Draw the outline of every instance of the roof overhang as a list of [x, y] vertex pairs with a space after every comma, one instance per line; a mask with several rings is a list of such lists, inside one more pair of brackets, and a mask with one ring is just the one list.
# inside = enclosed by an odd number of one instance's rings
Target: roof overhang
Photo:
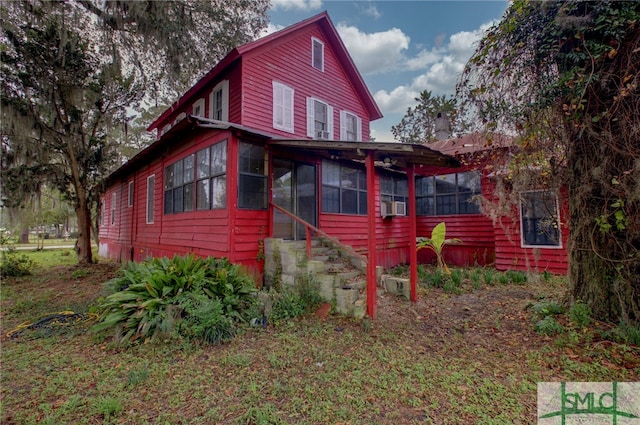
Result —
[[275, 139], [268, 142], [268, 146], [299, 150], [327, 159], [364, 161], [370, 151], [373, 155], [375, 160], [383, 166], [392, 169], [405, 170], [414, 165], [421, 166], [459, 167], [461, 163], [453, 157], [419, 144], [370, 142], [336, 141], [302, 140]]

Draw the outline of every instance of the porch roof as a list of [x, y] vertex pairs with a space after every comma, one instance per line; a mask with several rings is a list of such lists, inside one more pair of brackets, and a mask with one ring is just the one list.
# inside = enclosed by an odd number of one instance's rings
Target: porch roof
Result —
[[273, 139], [268, 142], [269, 146], [298, 150], [310, 153], [326, 159], [340, 159], [360, 161], [364, 161], [368, 152], [372, 152], [374, 159], [380, 166], [392, 169], [404, 170], [414, 165], [418, 166], [417, 172], [421, 166], [459, 167], [461, 163], [453, 157], [419, 144], [372, 142], [309, 140]]

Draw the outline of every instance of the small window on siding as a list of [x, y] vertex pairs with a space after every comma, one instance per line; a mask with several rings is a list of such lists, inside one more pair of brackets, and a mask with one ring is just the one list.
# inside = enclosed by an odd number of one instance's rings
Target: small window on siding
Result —
[[265, 162], [265, 151], [264, 147], [243, 142], [239, 142], [239, 172], [238, 195], [238, 207], [245, 209], [267, 209], [267, 180]]
[[380, 185], [381, 201], [394, 202], [404, 202], [407, 206], [408, 192], [408, 178], [404, 175], [396, 175], [386, 174], [380, 176]]
[[128, 201], [127, 203], [128, 207], [132, 207], [133, 206], [134, 192], [134, 182], [132, 181], [131, 180], [128, 184]]
[[111, 225], [115, 225], [116, 207], [117, 196], [115, 192], [113, 193], [112, 194], [111, 201], [111, 205], [110, 212], [111, 210], [110, 221]]
[[532, 191], [520, 193], [521, 201], [521, 239], [523, 247], [546, 247], [559, 248], [561, 245], [557, 195], [550, 191]]
[[170, 165], [165, 168], [164, 214], [169, 214], [192, 211], [193, 210], [194, 196], [193, 188], [194, 184], [194, 155], [192, 154]]
[[273, 128], [278, 129], [292, 133], [294, 132], [294, 89], [277, 82], [273, 82]]
[[147, 183], [146, 206], [146, 224], [154, 224], [154, 208], [155, 186], [155, 175], [152, 175], [147, 178]]
[[216, 209], [226, 208], [226, 173], [227, 151], [227, 142], [224, 140], [205, 149], [198, 151], [196, 155], [196, 206], [197, 210]]
[[322, 140], [333, 140], [333, 108], [326, 103], [316, 98], [308, 97], [307, 100], [307, 135], [313, 139]]
[[193, 104], [192, 111], [192, 115], [200, 117], [205, 117], [205, 99], [201, 98]]
[[224, 80], [216, 85], [210, 94], [209, 103], [209, 117], [214, 120], [225, 121], [229, 120], [229, 80]]
[[336, 162], [324, 160], [322, 163], [322, 211], [326, 213], [338, 213], [360, 215], [367, 215], [367, 196], [366, 173], [364, 169], [350, 167]]
[[341, 111], [340, 116], [340, 139], [348, 141], [362, 141], [362, 122], [360, 118], [356, 115], [352, 113], [345, 111]]
[[320, 71], [324, 71], [324, 43], [318, 39], [312, 37], [312, 66]]

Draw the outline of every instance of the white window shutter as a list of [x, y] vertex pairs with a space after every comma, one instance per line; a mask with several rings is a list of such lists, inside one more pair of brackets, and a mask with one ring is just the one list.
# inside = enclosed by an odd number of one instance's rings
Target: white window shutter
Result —
[[283, 120], [284, 128], [288, 131], [292, 133], [294, 132], [294, 114], [293, 112], [294, 90], [290, 88], [285, 88], [283, 91]]
[[356, 117], [357, 133], [357, 139], [358, 141], [362, 141], [362, 121], [360, 117]]
[[347, 116], [346, 111], [340, 111], [340, 140], [346, 140], [347, 123], [346, 122]]
[[327, 126], [329, 134], [328, 140], [334, 140], [334, 124], [333, 107], [327, 105]]
[[224, 80], [222, 83], [222, 121], [228, 122], [229, 120], [229, 80]]
[[308, 137], [315, 138], [314, 129], [315, 131], [314, 122], [314, 99], [310, 97], [307, 97], [307, 135]]
[[281, 102], [283, 98], [283, 94], [284, 88], [274, 82], [273, 83], [273, 128], [279, 128], [282, 126], [278, 123], [283, 121], [283, 108]]

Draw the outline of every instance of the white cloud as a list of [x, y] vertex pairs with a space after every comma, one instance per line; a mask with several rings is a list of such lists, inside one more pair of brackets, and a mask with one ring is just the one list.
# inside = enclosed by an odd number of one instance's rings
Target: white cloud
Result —
[[293, 10], [308, 11], [317, 10], [322, 8], [322, 0], [271, 0], [271, 9]]
[[404, 61], [403, 52], [407, 50], [409, 46], [410, 38], [399, 29], [393, 28], [383, 32], [371, 33], [364, 33], [355, 27], [340, 23], [337, 26], [337, 30], [360, 71], [364, 74], [369, 74], [385, 72], [395, 69], [399, 62]]
[[275, 32], [276, 32], [286, 27], [282, 25], [275, 25], [271, 23], [268, 23], [267, 27], [263, 29], [261, 33], [260, 32], [260, 37], [263, 37]]
[[413, 57], [406, 60], [403, 65], [403, 69], [412, 70], [424, 69], [423, 73], [413, 78], [409, 84], [399, 86], [389, 91], [379, 90], [373, 96], [384, 114], [404, 113], [408, 107], [415, 105], [415, 99], [422, 90], [429, 90], [435, 95], [454, 95], [456, 82], [466, 63], [475, 50], [475, 45], [481, 38], [485, 31], [492, 24], [484, 24], [477, 30], [460, 32], [450, 36], [447, 43], [429, 50], [423, 50]]
[[369, 16], [375, 19], [379, 19], [382, 15], [377, 9], [375, 5], [376, 4], [369, 4], [368, 6], [362, 9], [363, 13], [368, 16]]

